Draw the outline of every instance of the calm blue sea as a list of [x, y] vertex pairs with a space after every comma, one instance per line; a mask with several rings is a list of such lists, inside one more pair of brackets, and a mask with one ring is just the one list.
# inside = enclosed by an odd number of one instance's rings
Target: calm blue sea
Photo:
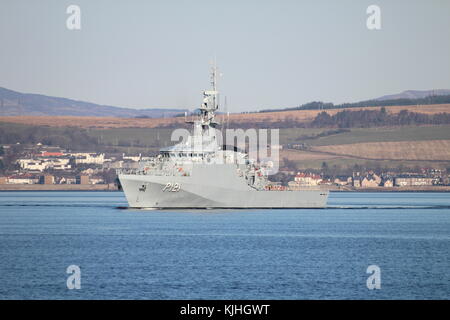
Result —
[[[327, 209], [279, 210], [172, 210], [160, 211], [123, 209], [127, 204], [122, 192], [0, 192], [0, 299], [450, 299], [450, 193], [331, 193]], [[67, 276], [66, 269], [69, 265], [78, 265], [81, 270], [81, 289], [68, 290], [66, 284]], [[369, 290], [366, 285], [368, 265], [378, 265], [381, 271], [381, 290]]]

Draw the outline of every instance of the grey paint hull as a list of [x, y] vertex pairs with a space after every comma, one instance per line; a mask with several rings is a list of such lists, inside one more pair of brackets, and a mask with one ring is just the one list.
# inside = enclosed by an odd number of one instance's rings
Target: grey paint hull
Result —
[[[130, 207], [137, 208], [321, 208], [326, 206], [328, 195], [327, 190], [274, 191], [258, 191], [243, 185], [224, 183], [218, 179], [200, 179], [207, 183], [200, 184], [198, 180], [191, 177], [132, 175], [121, 174], [119, 178], [126, 197]], [[177, 192], [164, 187], [168, 183], [181, 185]]]

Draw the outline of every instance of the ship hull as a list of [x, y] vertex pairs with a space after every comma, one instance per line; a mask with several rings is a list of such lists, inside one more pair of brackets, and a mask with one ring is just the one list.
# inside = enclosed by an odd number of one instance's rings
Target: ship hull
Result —
[[212, 183], [208, 185], [198, 183], [194, 180], [187, 177], [177, 177], [134, 175], [119, 175], [119, 177], [122, 187], [130, 207], [135, 208], [154, 208], [158, 209], [171, 208], [197, 208], [201, 209], [208, 208], [322, 208], [326, 206], [329, 191], [316, 189], [308, 190], [284, 191], [260, 191], [242, 186], [231, 184], [222, 184]]

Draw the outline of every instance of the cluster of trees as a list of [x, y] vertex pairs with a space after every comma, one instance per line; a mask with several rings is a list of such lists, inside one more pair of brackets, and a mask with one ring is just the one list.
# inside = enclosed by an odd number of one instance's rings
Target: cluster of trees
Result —
[[[332, 115], [324, 111], [320, 113], [310, 123], [300, 122], [291, 118], [282, 119], [276, 121], [266, 120], [250, 122], [231, 122], [222, 127], [225, 128], [235, 129], [240, 128], [245, 130], [251, 128], [312, 128], [338, 128], [342, 129], [356, 127], [364, 128], [382, 126], [424, 125], [435, 125], [450, 124], [450, 113], [442, 113], [430, 115], [422, 113], [412, 112], [406, 110], [402, 110], [398, 113], [394, 114], [387, 112], [385, 107], [382, 107], [378, 110], [344, 110]], [[322, 133], [315, 138], [322, 136], [343, 132], [342, 131], [331, 132]], [[302, 137], [305, 138], [312, 138], [310, 137]]]
[[314, 101], [301, 105], [297, 107], [278, 109], [267, 109], [259, 111], [260, 113], [273, 112], [285, 111], [302, 110], [313, 110], [328, 109], [332, 109], [337, 107], [337, 106], [330, 102], [329, 103], [320, 101]]
[[14, 170], [18, 168], [16, 161], [18, 157], [18, 155], [22, 152], [23, 148], [21, 145], [13, 145], [8, 149], [6, 150], [2, 147], [0, 147], [0, 157], [1, 155], [0, 164], [0, 173], [3, 173], [9, 170]]
[[329, 127], [346, 128], [359, 127], [363, 128], [380, 126], [413, 125], [421, 125], [430, 124], [435, 125], [446, 124], [450, 124], [450, 113], [441, 113], [431, 115], [403, 110], [396, 114], [388, 113], [384, 107], [379, 110], [361, 110], [353, 111], [347, 110], [341, 111], [333, 115], [331, 115], [324, 111], [318, 114], [311, 123], [311, 127]]
[[422, 105], [439, 104], [443, 104], [450, 103], [450, 95], [440, 95], [436, 96], [429, 96], [422, 98], [410, 99], [406, 98], [383, 100], [368, 100], [352, 103], [336, 104], [319, 101], [315, 101], [304, 104], [297, 107], [280, 109], [267, 109], [259, 112], [275, 112], [279, 111], [300, 110], [317, 110], [326, 109], [349, 108], [359, 108], [363, 107], [384, 106], [395, 106]]
[[334, 105], [334, 108], [352, 108], [380, 106], [394, 106], [423, 105], [439, 104], [443, 104], [450, 103], [450, 95], [445, 95], [433, 96], [432, 95], [422, 98], [410, 99], [406, 98], [383, 100], [369, 100], [353, 103], [346, 103], [342, 104]]

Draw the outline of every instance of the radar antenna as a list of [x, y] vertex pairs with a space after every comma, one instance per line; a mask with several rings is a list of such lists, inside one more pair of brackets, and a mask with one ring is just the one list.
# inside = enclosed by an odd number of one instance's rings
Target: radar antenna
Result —
[[217, 73], [218, 69], [215, 63], [211, 66], [211, 86], [212, 90], [208, 90], [203, 92], [203, 102], [200, 108], [201, 115], [200, 116], [201, 124], [205, 127], [209, 126], [214, 127], [218, 125], [218, 123], [214, 121], [215, 117], [215, 112], [219, 107], [218, 103], [219, 101], [219, 94], [217, 90]]

